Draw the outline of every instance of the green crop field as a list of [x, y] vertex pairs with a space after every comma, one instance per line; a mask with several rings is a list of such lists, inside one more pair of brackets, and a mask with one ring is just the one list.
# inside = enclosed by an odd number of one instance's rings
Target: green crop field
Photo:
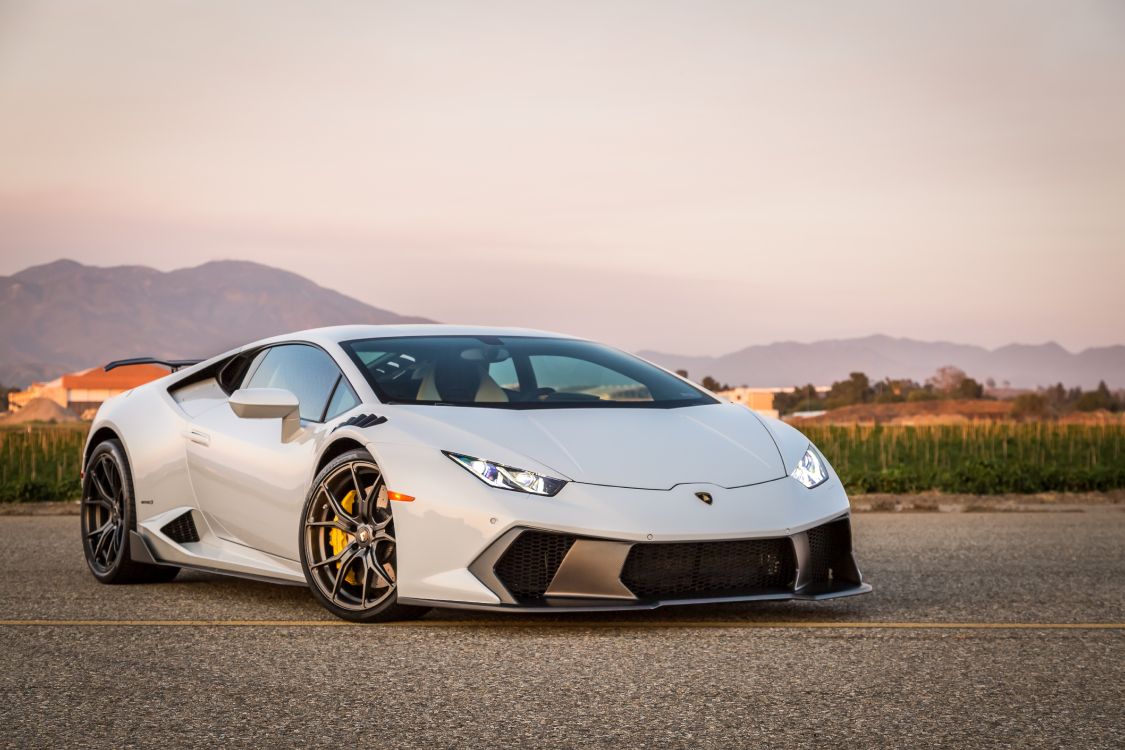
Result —
[[[901, 493], [932, 490], [980, 494], [1107, 490], [1125, 487], [1125, 425], [1065, 425], [1047, 422], [989, 423], [935, 426], [807, 426], [803, 430], [835, 467], [851, 493], [878, 492]], [[0, 501], [15, 502], [77, 498], [80, 494], [79, 472], [86, 425], [32, 425], [0, 429]]]
[[83, 446], [89, 425], [80, 423], [76, 425], [32, 424], [0, 429], [0, 501], [13, 502], [68, 499], [78, 498], [81, 493], [80, 473]]
[[808, 426], [803, 431], [831, 462], [851, 493], [877, 492], [900, 493], [934, 490], [961, 493], [985, 494], [1063, 491], [1101, 491], [1125, 487], [1125, 424], [1081, 425], [1046, 422], [1002, 422], [931, 426]]

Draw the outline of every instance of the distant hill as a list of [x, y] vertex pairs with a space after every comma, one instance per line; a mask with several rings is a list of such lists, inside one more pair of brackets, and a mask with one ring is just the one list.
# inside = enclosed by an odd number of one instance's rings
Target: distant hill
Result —
[[209, 356], [253, 340], [293, 330], [344, 323], [375, 324], [430, 322], [423, 318], [404, 316], [374, 307], [318, 285], [299, 275], [252, 262], [220, 261], [166, 273], [143, 266], [93, 267], [65, 259], [31, 268], [0, 279], [0, 384], [23, 386], [35, 380], [102, 363], [110, 359], [146, 355], [187, 358]]
[[1125, 387], [1125, 346], [1092, 348], [1073, 354], [1057, 344], [1027, 345], [1014, 344], [991, 350], [982, 347], [944, 342], [930, 342], [876, 335], [863, 338], [806, 343], [786, 342], [752, 346], [718, 357], [696, 357], [649, 351], [639, 355], [671, 369], [686, 369], [692, 378], [698, 380], [707, 375], [732, 385], [785, 386], [810, 383], [823, 386], [846, 378], [851, 371], [862, 371], [874, 380], [886, 377], [909, 378], [922, 382], [942, 366], [953, 364], [981, 382], [990, 377], [1000, 384], [1007, 380], [1013, 387], [1034, 387], [1062, 382], [1068, 386], [1095, 387], [1103, 378], [1111, 388]]
[[[0, 280], [0, 384], [20, 386], [115, 358], [146, 355], [182, 358], [205, 357], [262, 337], [304, 328], [345, 323], [391, 324], [429, 321], [376, 308], [321, 286], [299, 275], [252, 262], [220, 261], [166, 273], [144, 266], [90, 267], [67, 259], [27, 269]], [[686, 369], [695, 380], [707, 375], [735, 385], [780, 386], [810, 383], [825, 385], [860, 370], [874, 379], [903, 376], [922, 381], [942, 365], [956, 365], [982, 382], [989, 377], [1019, 388], [1058, 383], [1091, 388], [1102, 378], [1113, 388], [1125, 387], [1125, 345], [1090, 349], [1074, 354], [1056, 344], [1007, 346], [996, 349], [942, 342], [926, 342], [878, 335], [864, 338], [806, 343], [785, 342], [748, 347], [720, 357], [694, 357], [648, 351], [640, 355], [673, 369]]]

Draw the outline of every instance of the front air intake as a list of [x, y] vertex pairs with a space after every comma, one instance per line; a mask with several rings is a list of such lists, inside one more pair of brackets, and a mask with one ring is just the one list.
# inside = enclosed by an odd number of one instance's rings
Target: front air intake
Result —
[[521, 601], [541, 599], [544, 595], [568, 551], [574, 543], [575, 537], [570, 535], [535, 531], [525, 531], [511, 544], [496, 563], [494, 570], [497, 577], [512, 596]]
[[192, 515], [192, 511], [187, 511], [171, 521], [161, 528], [160, 532], [178, 544], [194, 542], [199, 542], [200, 540]]
[[723, 541], [636, 544], [631, 549], [621, 573], [621, 582], [641, 600], [664, 600], [729, 597], [786, 592], [790, 591], [796, 575], [796, 562], [792, 544], [788, 538]]
[[863, 583], [852, 553], [850, 520], [846, 516], [788, 537], [669, 542], [634, 542], [584, 537], [538, 530], [512, 530], [492, 546], [507, 545], [494, 559], [490, 550], [477, 559], [487, 561], [490, 576], [477, 573], [506, 603], [528, 606], [553, 606], [590, 605], [591, 600], [617, 598], [620, 592], [631, 593], [639, 605], [664, 602], [758, 598], [816, 597], [854, 590]]
[[828, 589], [841, 584], [858, 584], [862, 582], [852, 554], [850, 519], [843, 518], [808, 530], [809, 559], [806, 564], [808, 568], [807, 577], [808, 585], [813, 589]]

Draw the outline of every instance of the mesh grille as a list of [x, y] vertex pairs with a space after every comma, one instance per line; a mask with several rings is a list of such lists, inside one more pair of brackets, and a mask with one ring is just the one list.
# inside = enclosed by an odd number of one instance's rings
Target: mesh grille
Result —
[[502, 583], [515, 598], [523, 600], [542, 598], [566, 554], [575, 541], [574, 536], [535, 531], [525, 531], [513, 542], [495, 565], [494, 571]]
[[829, 585], [841, 575], [841, 568], [847, 563], [851, 547], [850, 542], [850, 527], [847, 519], [840, 520], [810, 529], [807, 533], [810, 551], [809, 566], [810, 570], [809, 585]]
[[631, 549], [621, 574], [621, 580], [639, 599], [665, 599], [739, 596], [765, 592], [790, 590], [795, 578], [795, 559], [792, 544], [788, 538], [710, 542], [637, 544]]
[[188, 511], [165, 525], [161, 530], [163, 534], [179, 544], [200, 541], [197, 530], [192, 517], [192, 513]]

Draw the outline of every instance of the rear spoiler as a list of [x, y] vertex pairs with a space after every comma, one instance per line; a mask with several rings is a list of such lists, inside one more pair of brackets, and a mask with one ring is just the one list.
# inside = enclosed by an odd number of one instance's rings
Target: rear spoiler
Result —
[[180, 369], [198, 364], [204, 360], [168, 360], [150, 357], [139, 357], [112, 361], [104, 366], [104, 371], [108, 372], [118, 367], [145, 364], [153, 364], [168, 367], [173, 373]]

